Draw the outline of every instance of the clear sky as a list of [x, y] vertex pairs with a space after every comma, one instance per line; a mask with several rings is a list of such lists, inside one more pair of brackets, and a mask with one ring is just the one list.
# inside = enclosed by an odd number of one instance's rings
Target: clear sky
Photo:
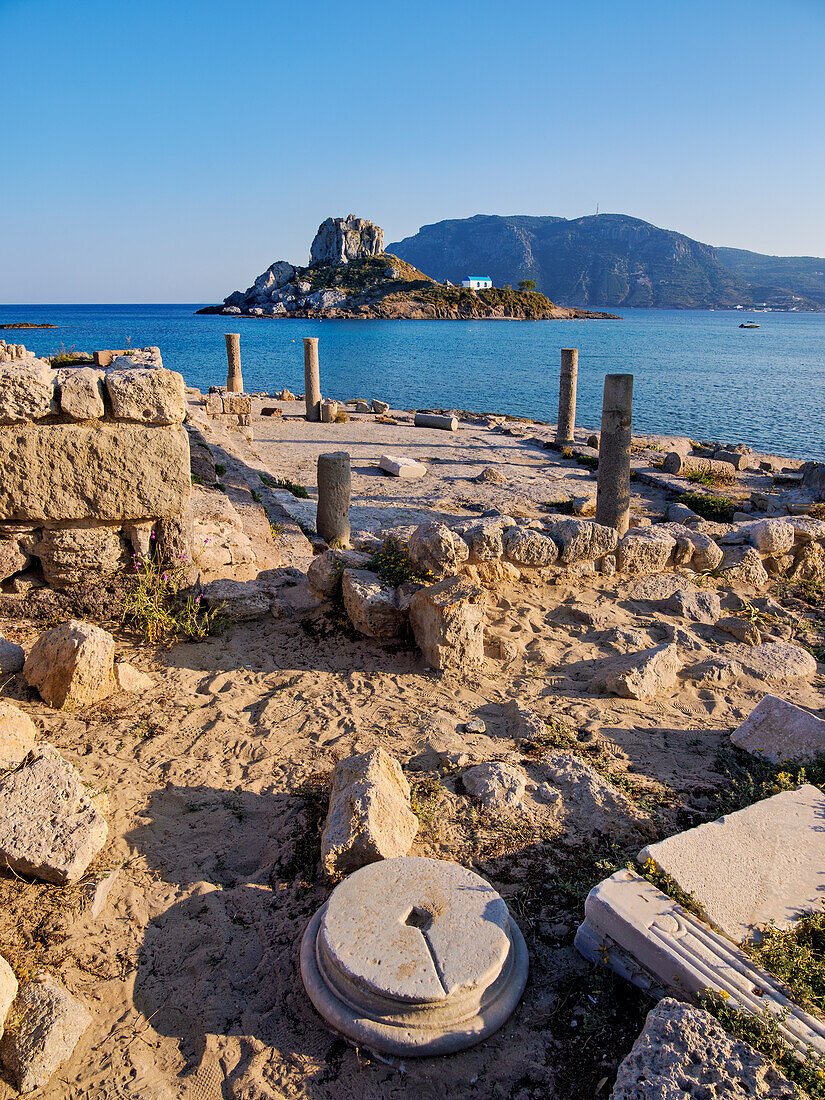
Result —
[[601, 211], [627, 213], [705, 241], [773, 253], [825, 255], [825, 0], [518, 0], [451, 0], [247, 3], [208, 0], [0, 0], [0, 150], [0, 302], [207, 302], [247, 285], [274, 259], [306, 262], [311, 238], [325, 216], [355, 213], [383, 226], [387, 243], [415, 232], [421, 224], [478, 213], [580, 215]]

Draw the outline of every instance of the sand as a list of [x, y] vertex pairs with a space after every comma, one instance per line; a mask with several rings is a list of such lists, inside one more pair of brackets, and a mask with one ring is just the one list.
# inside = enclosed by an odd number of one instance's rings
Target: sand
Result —
[[[643, 844], [708, 818], [728, 783], [715, 757], [764, 692], [764, 685], [744, 675], [729, 688], [702, 687], [689, 671], [707, 657], [734, 651], [735, 641], [712, 627], [688, 624], [648, 602], [628, 597], [632, 581], [593, 577], [582, 586], [509, 583], [492, 592], [486, 619], [487, 660], [477, 675], [438, 677], [407, 642], [384, 645], [360, 637], [327, 605], [279, 621], [269, 617], [234, 625], [215, 638], [153, 651], [118, 629], [119, 653], [154, 678], [155, 688], [140, 697], [121, 695], [72, 715], [52, 711], [16, 676], [6, 682], [3, 695], [19, 702], [40, 730], [109, 801], [110, 839], [92, 872], [122, 868], [100, 918], [92, 921], [76, 887], [64, 890], [0, 875], [0, 948], [20, 972], [46, 965], [88, 1006], [95, 1020], [72, 1057], [40, 1095], [46, 1100], [220, 1100], [380, 1098], [559, 1098], [606, 1096], [618, 1062], [632, 1045], [646, 1006], [630, 987], [594, 986], [572, 942], [587, 887]], [[532, 971], [524, 999], [508, 1025], [481, 1046], [451, 1057], [397, 1062], [354, 1049], [331, 1032], [312, 1009], [297, 974], [300, 934], [331, 889], [319, 873], [319, 837], [329, 773], [338, 759], [380, 745], [399, 757], [411, 782], [422, 828], [411, 853], [456, 860], [483, 874], [508, 901], [527, 939]], [[254, 417], [254, 442], [220, 428], [212, 442], [233, 458], [238, 494], [257, 468], [313, 488], [315, 459], [321, 450], [348, 449], [353, 455], [353, 528], [371, 530], [500, 508], [514, 515], [544, 515], [547, 501], [593, 494], [596, 482], [583, 467], [528, 442], [541, 428], [522, 424], [523, 439], [467, 423], [454, 435], [366, 419], [330, 426]], [[686, 664], [677, 687], [648, 704], [594, 695], [589, 683], [601, 660], [665, 640], [670, 626], [682, 629]], [[520, 763], [531, 780], [522, 814], [483, 815], [462, 790], [461, 767], [491, 758]], [[556, 743], [530, 747], [516, 742], [505, 704], [514, 697], [558, 724]], [[428, 463], [422, 482], [400, 482], [376, 473], [377, 458], [388, 450]], [[822, 676], [774, 692], [821, 714], [825, 705]], [[633, 509], [639, 516], [662, 514], [663, 494], [634, 485]], [[21, 615], [0, 623], [4, 635], [29, 646], [39, 628]], [[782, 630], [796, 637], [810, 629], [799, 609], [789, 610]], [[485, 721], [485, 733], [467, 733], [463, 725], [474, 716]], [[592, 1024], [597, 1009], [613, 1015], [609, 1029]], [[475, 480], [491, 467], [506, 481]], [[11, 1100], [12, 1087], [0, 1081], [0, 1100]], [[723, 604], [736, 598], [722, 585]]]

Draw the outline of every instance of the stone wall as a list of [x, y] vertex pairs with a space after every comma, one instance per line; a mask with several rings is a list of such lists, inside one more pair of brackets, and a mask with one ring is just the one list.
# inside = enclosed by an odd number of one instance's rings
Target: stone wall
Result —
[[29, 357], [0, 363], [0, 581], [41, 565], [45, 582], [56, 588], [95, 580], [117, 572], [131, 561], [132, 554], [146, 555], [154, 544], [169, 561], [191, 553], [189, 500], [191, 490], [188, 436], [184, 428], [185, 394], [182, 375], [168, 370], [134, 365], [130, 356], [114, 361], [120, 369], [77, 367], [52, 368], [48, 361]]

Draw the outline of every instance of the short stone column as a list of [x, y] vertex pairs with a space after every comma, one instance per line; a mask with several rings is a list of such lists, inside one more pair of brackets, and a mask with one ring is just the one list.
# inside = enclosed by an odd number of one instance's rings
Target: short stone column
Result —
[[627, 374], [610, 374], [605, 377], [597, 481], [596, 523], [616, 529], [621, 538], [629, 528], [630, 497], [630, 466], [631, 444], [633, 375]]
[[329, 544], [338, 541], [345, 545], [349, 544], [350, 534], [349, 512], [351, 488], [351, 479], [350, 456], [348, 452], [339, 451], [319, 455], [317, 467], [318, 497], [316, 528], [319, 535]]
[[240, 333], [226, 333], [225, 337], [228, 363], [227, 386], [227, 391], [242, 393], [244, 389], [241, 368], [240, 343]]
[[561, 360], [558, 421], [556, 437], [556, 443], [567, 444], [574, 442], [578, 357], [578, 349], [574, 348], [561, 349]]
[[320, 410], [321, 395], [319, 363], [318, 338], [304, 338], [305, 396], [306, 420], [319, 422], [321, 417]]

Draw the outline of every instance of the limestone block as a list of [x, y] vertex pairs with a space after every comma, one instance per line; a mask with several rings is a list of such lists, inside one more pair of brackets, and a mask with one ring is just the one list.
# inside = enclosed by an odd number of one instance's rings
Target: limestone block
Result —
[[18, 765], [35, 745], [37, 733], [36, 727], [27, 714], [6, 700], [0, 700], [0, 772]]
[[575, 944], [580, 952], [593, 963], [606, 963], [617, 973], [658, 999], [668, 990], [680, 999], [693, 1000], [709, 986], [727, 995], [731, 1007], [759, 1016], [766, 1010], [776, 1017], [779, 1031], [791, 1047], [803, 1055], [810, 1045], [819, 1053], [825, 1053], [825, 1025], [788, 1001], [779, 982], [757, 966], [725, 936], [718, 934], [633, 871], [621, 870], [592, 889], [585, 903], [585, 920], [576, 935]]
[[820, 825], [825, 814], [825, 793], [810, 784], [793, 791], [783, 792], [736, 812], [645, 847], [637, 857], [642, 865], [651, 859], [659, 870], [672, 877], [683, 891], [690, 893], [710, 923], [736, 943], [758, 940], [758, 928], [772, 921], [781, 929], [789, 929], [800, 914], [821, 907], [822, 868], [825, 863], [825, 832]]
[[817, 668], [816, 660], [808, 651], [798, 646], [779, 641], [771, 641], [754, 646], [743, 645], [732, 648], [732, 655], [742, 666], [745, 672], [758, 679], [777, 684], [792, 683], [800, 679], [810, 678], [816, 674]]
[[174, 425], [183, 423], [186, 407], [184, 378], [179, 373], [164, 369], [138, 369], [121, 370], [111, 369], [105, 374], [105, 383], [115, 418], [159, 425]]
[[152, 678], [126, 662], [115, 662], [114, 673], [118, 688], [125, 693], [144, 693], [154, 687], [154, 682]]
[[721, 612], [720, 598], [713, 590], [701, 590], [679, 589], [664, 603], [666, 608], [687, 619], [700, 623], [713, 624], [719, 619]]
[[743, 675], [743, 668], [732, 657], [712, 657], [691, 667], [686, 674], [687, 678], [705, 687], [714, 688], [727, 687], [739, 680]]
[[591, 685], [593, 691], [606, 691], [621, 697], [642, 700], [649, 699], [674, 686], [682, 663], [675, 644], [671, 643], [651, 648], [618, 660], [610, 660], [604, 668], [596, 674]]
[[631, 1051], [620, 1065], [610, 1100], [685, 1100], [689, 1096], [722, 1097], [733, 1100], [799, 1100], [800, 1092], [766, 1058], [744, 1042], [732, 1036], [705, 1010], [666, 997], [649, 1012], [644, 1026]]
[[0, 519], [58, 522], [87, 519], [90, 515], [103, 522], [169, 516], [179, 513], [185, 507], [191, 492], [188, 437], [184, 427], [160, 428], [134, 424], [101, 422], [0, 427]]
[[56, 373], [45, 361], [33, 358], [0, 366], [0, 424], [9, 425], [36, 420], [57, 413], [58, 407], [55, 390]]
[[825, 541], [825, 521], [806, 516], [792, 516], [782, 521], [792, 527], [795, 533], [796, 543], [804, 543], [812, 541]]
[[825, 722], [804, 709], [775, 696], [767, 694], [732, 734], [731, 741], [739, 747], [776, 763], [781, 763], [786, 760], [814, 761], [816, 757], [825, 753]]
[[547, 532], [560, 549], [560, 561], [566, 564], [583, 561], [592, 561], [616, 550], [619, 533], [613, 528], [604, 526], [591, 521], [576, 519], [569, 519], [549, 524]]
[[115, 690], [114, 667], [114, 638], [100, 627], [73, 619], [43, 633], [34, 644], [25, 662], [24, 677], [29, 685], [35, 687], [48, 705], [58, 709], [88, 706], [109, 696]]
[[788, 523], [779, 519], [764, 519], [750, 525], [748, 533], [750, 542], [758, 549], [759, 553], [765, 556], [779, 556], [788, 552], [793, 547], [795, 539], [795, 529]]
[[210, 609], [219, 610], [222, 616], [233, 621], [245, 621], [259, 618], [269, 613], [272, 601], [271, 595], [255, 581], [240, 582], [229, 579], [217, 579], [203, 586], [202, 595]]
[[421, 571], [432, 573], [434, 577], [443, 578], [446, 574], [455, 572], [469, 557], [469, 547], [462, 537], [442, 523], [436, 522], [428, 522], [414, 529], [408, 541], [407, 552], [410, 559]]
[[436, 669], [457, 672], [468, 671], [481, 665], [484, 659], [483, 636], [483, 621], [486, 595], [483, 589], [462, 577], [449, 577], [416, 593], [410, 602], [409, 616], [415, 639], [427, 662]]
[[753, 646], [761, 644], [761, 634], [757, 626], [747, 619], [736, 616], [726, 616], [716, 621], [717, 628], [732, 636], [744, 644]]
[[87, 367], [58, 370], [57, 379], [60, 401], [60, 408], [63, 413], [78, 421], [102, 419], [105, 412], [103, 392], [103, 380], [105, 376], [103, 371]]
[[22, 671], [25, 658], [25, 653], [22, 647], [6, 639], [0, 634], [0, 673], [8, 675], [12, 675]]
[[558, 558], [558, 550], [554, 541], [540, 532], [519, 527], [510, 527], [505, 530], [503, 537], [503, 544], [506, 555], [509, 559], [519, 565], [542, 567], [552, 564]]
[[403, 456], [384, 454], [379, 457], [379, 468], [390, 475], [409, 480], [417, 480], [427, 475], [428, 469], [426, 465]]
[[503, 539], [503, 532], [506, 525], [502, 519], [496, 518], [482, 520], [474, 524], [463, 525], [459, 529], [470, 550], [470, 562], [483, 562], [496, 560], [504, 554]]
[[21, 547], [16, 539], [0, 539], [0, 580], [5, 580], [28, 566], [29, 556]]
[[0, 778], [0, 864], [16, 872], [30, 875], [60, 885], [78, 881], [105, 843], [107, 835], [106, 821], [95, 805], [78, 772], [49, 744], [38, 743], [17, 769]]
[[2, 1039], [5, 1021], [12, 1003], [17, 995], [18, 989], [18, 983], [13, 971], [5, 959], [0, 954], [0, 1040]]
[[817, 543], [809, 542], [803, 545], [792, 574], [795, 580], [825, 581], [825, 550]]
[[704, 533], [691, 530], [689, 536], [693, 546], [692, 567], [698, 571], [711, 571], [716, 569], [723, 560], [724, 553], [714, 540]]
[[525, 791], [527, 775], [523, 768], [498, 761], [486, 762], [470, 768], [462, 774], [462, 781], [467, 792], [472, 796], [478, 798], [484, 808], [489, 811], [504, 812], [516, 809], [521, 803]]
[[406, 617], [399, 607], [395, 589], [382, 584], [377, 574], [367, 570], [346, 568], [342, 575], [342, 590], [345, 609], [350, 620], [359, 632], [371, 638], [386, 639], [398, 637], [403, 630]]
[[745, 549], [736, 549], [726, 552], [721, 566], [721, 571], [724, 577], [731, 585], [735, 585], [758, 589], [764, 589], [769, 584], [769, 577], [764, 567], [758, 551], [754, 547]]
[[618, 542], [617, 553], [617, 565], [620, 572], [632, 575], [649, 575], [665, 571], [676, 546], [676, 540], [669, 532], [653, 527], [647, 528], [633, 528]]
[[487, 587], [499, 587], [504, 583], [517, 581], [520, 577], [520, 571], [510, 562], [502, 560], [494, 560], [492, 561], [481, 561], [471, 565], [463, 565], [459, 572], [474, 583], [483, 585]]
[[26, 1093], [45, 1086], [60, 1066], [70, 1057], [83, 1034], [92, 1022], [92, 1017], [82, 1004], [48, 974], [43, 973], [23, 986], [15, 1003], [15, 1011], [18, 1018], [15, 1028], [6, 1032], [0, 1045], [0, 1059], [21, 1092]]
[[381, 748], [340, 761], [334, 770], [328, 815], [321, 841], [321, 858], [324, 869], [330, 877], [337, 878], [369, 863], [384, 859], [407, 855], [418, 830], [418, 819], [411, 809], [409, 785], [397, 760]]
[[352, 550], [331, 549], [314, 557], [307, 571], [307, 578], [314, 591], [325, 597], [333, 597], [340, 589], [344, 568], [363, 569], [372, 558], [369, 553]]
[[193, 525], [193, 534], [192, 557], [194, 564], [205, 573], [213, 572], [230, 565], [241, 565], [255, 562], [256, 555], [250, 539], [245, 532], [230, 522], [210, 518], [205, 520], [195, 519]]
[[327, 399], [320, 402], [320, 418], [322, 423], [333, 423], [338, 413], [338, 402], [331, 399]]
[[35, 552], [41, 563], [45, 579], [51, 587], [60, 588], [115, 574], [127, 564], [128, 554], [119, 528], [101, 527], [44, 528], [35, 544]]
[[354, 411], [357, 413], [370, 413], [372, 410], [370, 403], [362, 399], [356, 399], [354, 405]]
[[507, 733], [510, 737], [518, 741], [534, 741], [547, 736], [547, 726], [544, 720], [535, 712], [522, 704], [517, 699], [513, 698], [507, 702], [506, 709], [508, 721]]
[[252, 404], [251, 395], [233, 392], [226, 392], [222, 394], [222, 410], [225, 414], [241, 416], [251, 416], [252, 408]]
[[373, 412], [378, 415], [386, 415], [389, 411], [389, 404], [381, 400], [373, 399], [371, 402], [371, 407]]

